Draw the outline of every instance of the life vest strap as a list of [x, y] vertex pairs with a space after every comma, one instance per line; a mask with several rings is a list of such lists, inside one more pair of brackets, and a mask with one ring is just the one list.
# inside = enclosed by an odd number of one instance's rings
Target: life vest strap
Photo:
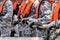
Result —
[[17, 10], [16, 9], [18, 2], [17, 0], [13, 2], [13, 10]]
[[3, 7], [6, 1], [7, 0], [4, 0], [2, 3], [1, 7], [0, 5], [0, 13], [2, 13]]
[[29, 15], [30, 11], [31, 8], [33, 3], [30, 1], [27, 5], [24, 11], [24, 17], [28, 15]]
[[18, 15], [22, 14], [23, 16], [24, 14], [24, 12], [29, 3], [28, 1], [28, 3], [24, 2], [23, 5], [21, 3], [20, 8], [18, 12]]
[[50, 22], [52, 22], [56, 20], [58, 20], [59, 16], [58, 18], [59, 14], [58, 14], [60, 7], [60, 2], [58, 2], [57, 7], [56, 5], [53, 11], [52, 16], [50, 20]]
[[39, 18], [39, 13], [40, 5], [42, 1], [40, 1], [38, 5], [38, 7], [36, 7], [36, 11], [35, 14], [36, 12], [35, 19], [37, 19]]

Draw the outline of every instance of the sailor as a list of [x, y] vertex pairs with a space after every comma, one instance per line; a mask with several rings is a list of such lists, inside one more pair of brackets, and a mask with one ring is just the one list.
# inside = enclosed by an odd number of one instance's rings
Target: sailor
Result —
[[[0, 0], [0, 15], [2, 18], [0, 19], [3, 19], [3, 22], [1, 22], [1, 27], [0, 25], [1, 31], [1, 36], [7, 36], [5, 37], [10, 36], [11, 30], [7, 27], [11, 27], [11, 21], [12, 16], [13, 12], [13, 8], [11, 0]], [[7, 21], [5, 20], [10, 20], [10, 22], [9, 22], [6, 24]], [[9, 26], [7, 25], [10, 24]], [[10, 18], [11, 19], [9, 19], [9, 18]]]

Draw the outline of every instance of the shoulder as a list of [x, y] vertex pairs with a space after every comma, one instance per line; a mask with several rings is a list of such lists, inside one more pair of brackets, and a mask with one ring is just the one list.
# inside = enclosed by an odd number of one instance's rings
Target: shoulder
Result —
[[12, 2], [9, 0], [7, 0], [5, 4], [7, 4], [8, 6], [8, 4], [12, 5]]

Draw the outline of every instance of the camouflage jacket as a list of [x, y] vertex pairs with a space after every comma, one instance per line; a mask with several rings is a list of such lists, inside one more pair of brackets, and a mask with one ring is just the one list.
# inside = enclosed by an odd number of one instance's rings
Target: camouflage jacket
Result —
[[13, 9], [12, 2], [10, 0], [6, 0], [5, 5], [4, 3], [2, 14], [5, 14], [4, 18], [11, 17], [13, 13]]

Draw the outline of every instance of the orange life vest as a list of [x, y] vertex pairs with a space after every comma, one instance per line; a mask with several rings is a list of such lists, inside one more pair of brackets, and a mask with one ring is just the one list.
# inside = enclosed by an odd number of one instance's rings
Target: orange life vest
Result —
[[29, 1], [29, 2], [26, 7], [24, 13], [24, 17], [27, 15], [29, 15], [33, 2]]
[[54, 21], [58, 19], [58, 12], [60, 8], [60, 2], [58, 2], [57, 7], [56, 5], [52, 14], [52, 16], [50, 22]]
[[14, 0], [13, 5], [13, 10], [16, 10], [16, 5], [17, 7], [18, 1], [16, 0]]
[[39, 15], [38, 10], [38, 8], [36, 8], [36, 12], [35, 19], [38, 19]]
[[18, 15], [21, 14], [20, 11], [21, 13], [22, 3], [19, 8]]
[[42, 1], [40, 1], [40, 4], [39, 2], [37, 9], [36, 7], [36, 12], [35, 19], [38, 19], [39, 15], [39, 11], [40, 5]]
[[26, 7], [26, 6], [27, 5], [25, 1], [21, 9], [21, 12], [19, 13], [24, 13], [24, 11]]
[[22, 6], [22, 4], [21, 4], [19, 9], [18, 14], [23, 14], [23, 13], [25, 9], [27, 4], [26, 3], [25, 1]]
[[25, 15], [24, 14], [24, 12], [26, 8], [29, 3], [29, 0], [26, 4], [26, 2], [28, 0], [24, 1], [24, 3], [20, 5], [19, 12], [18, 10], [18, 15], [21, 14]]
[[57, 0], [48, 0], [51, 4], [51, 5]]
[[5, 4], [6, 0], [4, 0], [2, 3], [1, 7], [0, 5], [0, 14], [2, 12], [4, 4]]

